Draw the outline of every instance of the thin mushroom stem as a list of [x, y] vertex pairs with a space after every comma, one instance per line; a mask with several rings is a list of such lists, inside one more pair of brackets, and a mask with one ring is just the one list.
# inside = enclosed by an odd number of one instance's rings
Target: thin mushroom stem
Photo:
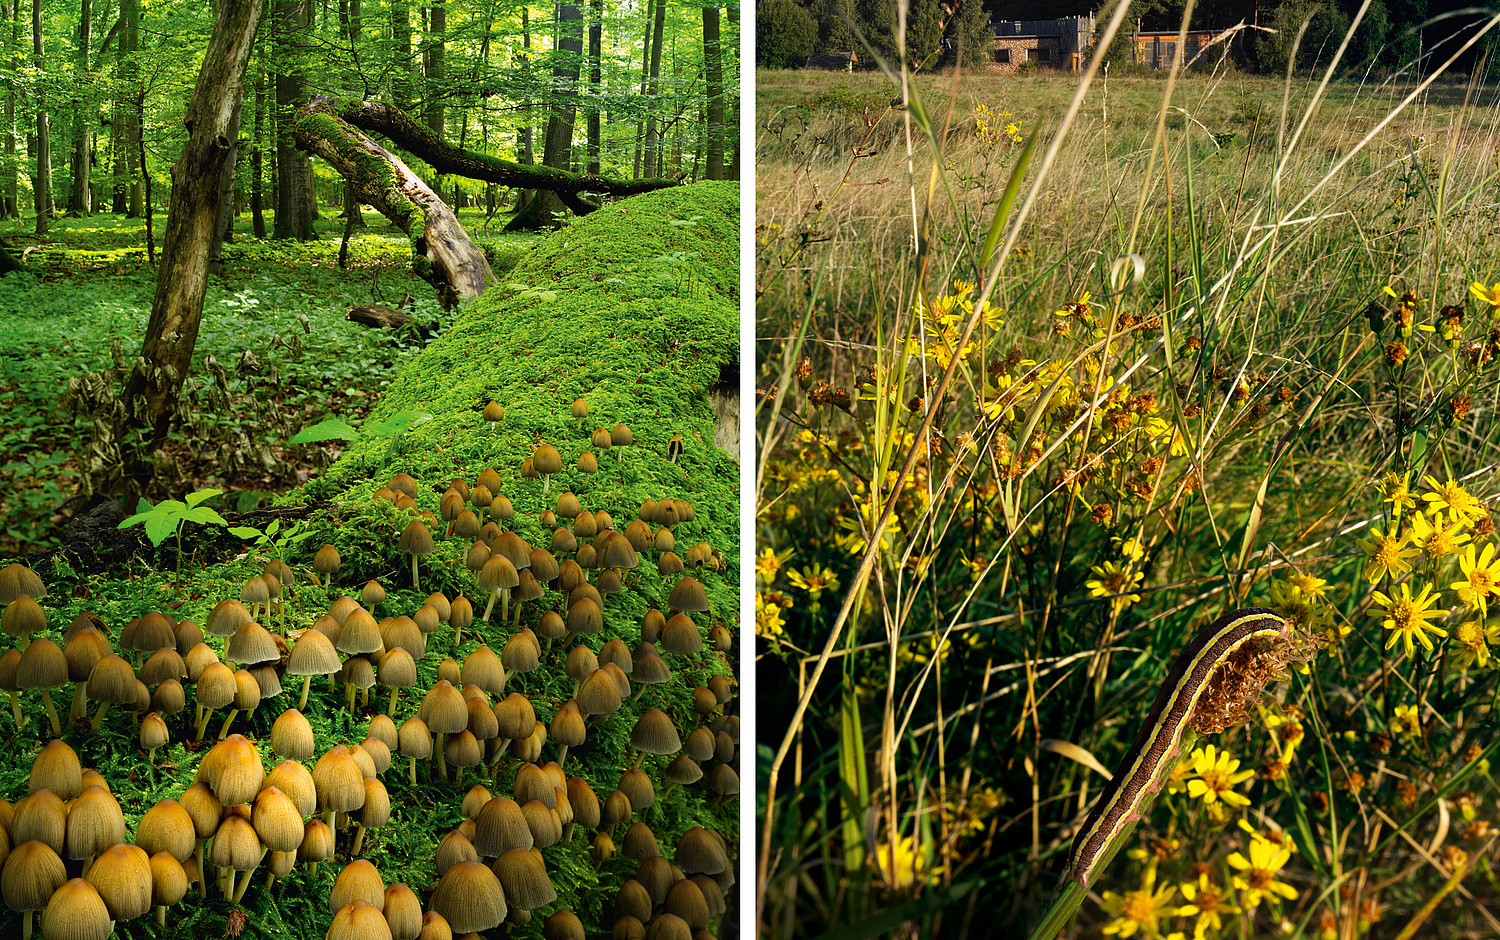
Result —
[[[243, 880], [235, 891], [232, 899], [235, 904], [239, 904], [243, 898], [245, 893], [249, 886], [255, 869], [260, 864], [259, 860], [256, 865], [247, 870], [243, 874]], [[263, 860], [267, 851], [263, 846], [261, 854], [261, 860]]]
[[87, 717], [87, 689], [86, 682], [74, 682], [74, 693], [70, 708], [70, 722], [80, 720]]
[[206, 838], [199, 838], [197, 841], [197, 850], [195, 854], [197, 869], [197, 879], [200, 889], [201, 896], [207, 900], [207, 888], [204, 864], [204, 858]]
[[19, 695], [18, 691], [9, 691], [9, 696], [12, 708], [14, 723], [18, 731], [26, 726], [26, 721], [23, 717], [20, 710]]
[[569, 747], [568, 745], [560, 745], [557, 760], [559, 767], [563, 767], [568, 753]]
[[312, 675], [308, 673], [304, 678], [303, 686], [299, 698], [297, 708], [301, 710], [305, 709], [309, 693]]
[[160, 928], [165, 928], [166, 922], [166, 905], [157, 905], [155, 908], [155, 918], [157, 923]]
[[[50, 689], [42, 688], [42, 694], [43, 698], [53, 731], [54, 736], [61, 736], [61, 724], [52, 699], [50, 693]], [[96, 731], [98, 727], [97, 721], [94, 726]]]
[[393, 717], [395, 705], [399, 694], [400, 688], [392, 685], [386, 714]]
[[499, 593], [498, 589], [491, 591], [482, 619], [488, 621]]
[[333, 852], [332, 854], [336, 854], [336, 849], [337, 831], [334, 826], [335, 822], [335, 810], [329, 809], [323, 813], [323, 822], [330, 831], [331, 845]]
[[435, 748], [434, 748], [440, 776], [446, 780], [447, 778], [447, 766], [446, 768], [444, 741], [445, 735], [439, 732], [436, 736]]
[[213, 709], [209, 708], [205, 708], [201, 711], [199, 719], [196, 724], [194, 741], [201, 741], [207, 725], [212, 715]]
[[239, 708], [232, 708], [222, 725], [218, 736], [218, 740], [224, 740], [233, 721], [238, 714]]
[[416, 787], [416, 769], [417, 757], [409, 757], [409, 783], [412, 787]]
[[358, 857], [362, 848], [362, 844], [366, 829], [365, 825], [360, 821], [356, 827], [356, 835], [351, 850], [351, 857]]

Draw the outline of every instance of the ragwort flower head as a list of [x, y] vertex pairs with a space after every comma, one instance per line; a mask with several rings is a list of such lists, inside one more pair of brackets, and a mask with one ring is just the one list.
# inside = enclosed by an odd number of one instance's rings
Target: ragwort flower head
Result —
[[1427, 508], [1446, 511], [1450, 519], [1467, 523], [1474, 521], [1483, 511], [1478, 498], [1467, 491], [1462, 484], [1452, 480], [1440, 484], [1432, 475], [1427, 475], [1422, 479], [1432, 490], [1422, 495], [1422, 499], [1429, 504]]
[[1432, 592], [1432, 585], [1425, 585], [1416, 597], [1412, 596], [1409, 582], [1402, 582], [1399, 586], [1399, 592], [1394, 598], [1375, 591], [1371, 597], [1385, 608], [1385, 618], [1382, 622], [1383, 627], [1391, 632], [1385, 645], [1386, 650], [1392, 648], [1398, 640], [1403, 642], [1406, 655], [1414, 655], [1414, 641], [1420, 642], [1427, 651], [1432, 651], [1433, 645], [1428, 633], [1441, 637], [1448, 636], [1445, 630], [1426, 621], [1444, 616], [1447, 612], [1443, 608], [1430, 609], [1441, 598]]
[[1459, 546], [1469, 541], [1470, 536], [1461, 530], [1467, 521], [1462, 518], [1455, 518], [1446, 526], [1441, 525], [1442, 514], [1435, 515], [1436, 524], [1428, 519], [1423, 511], [1419, 511], [1412, 517], [1410, 535], [1412, 543], [1420, 548], [1430, 559], [1437, 561], [1457, 552]]
[[1233, 885], [1242, 892], [1247, 909], [1255, 909], [1265, 897], [1278, 904], [1281, 899], [1294, 900], [1299, 896], [1296, 889], [1278, 880], [1277, 875], [1290, 858], [1291, 852], [1287, 847], [1276, 844], [1257, 833], [1253, 836], [1245, 853], [1236, 852], [1229, 855], [1227, 861], [1238, 872], [1233, 879]]
[[1363, 571], [1364, 578], [1372, 585], [1384, 577], [1396, 578], [1412, 570], [1408, 559], [1421, 554], [1421, 548], [1406, 548], [1409, 533], [1397, 535], [1393, 528], [1384, 534], [1373, 528], [1367, 538], [1356, 540], [1356, 544], [1369, 556]]
[[1249, 805], [1251, 801], [1243, 795], [1235, 791], [1234, 787], [1254, 776], [1254, 770], [1238, 771], [1240, 760], [1230, 758], [1227, 752], [1215, 753], [1215, 746], [1211, 744], [1204, 748], [1196, 749], [1192, 756], [1192, 770], [1197, 776], [1187, 781], [1187, 789], [1190, 797], [1200, 798], [1208, 805], [1220, 800], [1229, 805], [1242, 806]]
[[1500, 588], [1500, 562], [1494, 560], [1496, 545], [1489, 543], [1476, 555], [1476, 545], [1468, 545], [1460, 559], [1460, 568], [1463, 576], [1462, 580], [1451, 583], [1449, 587], [1456, 592], [1461, 602], [1479, 611], [1481, 618], [1486, 614], [1488, 601]]
[[1101, 907], [1115, 917], [1101, 930], [1106, 936], [1130, 937], [1139, 932], [1148, 937], [1158, 937], [1160, 919], [1176, 916], [1179, 910], [1170, 904], [1177, 892], [1176, 886], [1168, 885], [1155, 890], [1156, 865], [1147, 865], [1142, 888], [1120, 895], [1108, 891], [1104, 892]]

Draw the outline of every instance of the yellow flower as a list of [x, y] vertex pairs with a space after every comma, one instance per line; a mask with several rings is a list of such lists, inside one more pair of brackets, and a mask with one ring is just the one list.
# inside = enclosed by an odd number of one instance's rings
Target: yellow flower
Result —
[[[1410, 534], [1411, 542], [1422, 549], [1430, 559], [1439, 560], [1450, 554], [1456, 553], [1458, 547], [1469, 540], [1469, 534], [1458, 531], [1466, 521], [1457, 517], [1450, 525], [1444, 527], [1430, 523], [1422, 511], [1418, 511], [1412, 518]], [[1441, 515], [1437, 520], [1441, 523]]]
[[1186, 791], [1188, 779], [1193, 773], [1190, 760], [1179, 760], [1173, 767], [1165, 781], [1165, 787], [1168, 794], [1173, 795]]
[[1138, 563], [1144, 559], [1147, 550], [1135, 538], [1125, 539], [1115, 536], [1111, 540], [1119, 550], [1124, 560], [1133, 563]]
[[898, 836], [895, 845], [883, 842], [877, 846], [874, 861], [880, 877], [887, 886], [897, 890], [913, 885], [919, 878], [926, 882], [935, 876], [928, 861], [915, 850], [912, 836]]
[[794, 587], [808, 592], [812, 600], [816, 601], [823, 591], [836, 591], [840, 585], [835, 573], [815, 562], [801, 572], [792, 568], [788, 568], [788, 580]]
[[1107, 561], [1101, 566], [1092, 566], [1091, 570], [1098, 578], [1084, 582], [1091, 597], [1111, 597], [1117, 595], [1114, 602], [1122, 607], [1140, 601], [1139, 594], [1129, 593], [1143, 581], [1143, 573], [1131, 571], [1111, 561]]
[[1457, 650], [1454, 656], [1454, 664], [1461, 670], [1467, 670], [1477, 663], [1481, 667], [1487, 667], [1490, 656], [1489, 647], [1500, 642], [1500, 623], [1485, 627], [1482, 623], [1475, 621], [1467, 621], [1459, 625], [1454, 634], [1457, 645]]
[[[837, 520], [837, 526], [845, 532], [835, 536], [835, 542], [851, 554], [863, 554], [869, 546], [867, 537], [884, 508], [877, 508], [872, 500], [867, 497], [859, 501], [859, 518], [841, 514]], [[898, 518], [893, 514], [882, 533], [880, 541], [880, 550], [889, 550], [892, 543], [890, 539], [901, 532]]]
[[1478, 498], [1468, 492], [1460, 483], [1450, 480], [1440, 485], [1430, 474], [1422, 479], [1434, 491], [1423, 494], [1422, 499], [1429, 504], [1429, 508], [1446, 510], [1450, 518], [1465, 523], [1474, 521], [1483, 512]]
[[786, 634], [781, 617], [782, 607], [773, 600], [768, 599], [765, 594], [757, 591], [755, 604], [756, 616], [756, 631], [757, 635], [769, 640], [785, 640]]
[[1474, 282], [1470, 288], [1471, 294], [1482, 303], [1490, 307], [1489, 313], [1492, 318], [1500, 316], [1500, 282], [1487, 288], [1482, 282]]
[[1103, 934], [1124, 938], [1129, 937], [1140, 931], [1146, 936], [1153, 937], [1159, 935], [1159, 920], [1177, 915], [1177, 909], [1169, 905], [1178, 891], [1175, 886], [1168, 885], [1155, 891], [1156, 866], [1152, 864], [1147, 866], [1141, 889], [1119, 895], [1109, 891], [1104, 892], [1101, 907], [1115, 918], [1103, 927]]
[[1461, 602], [1479, 610], [1481, 617], [1485, 616], [1488, 597], [1492, 596], [1500, 585], [1500, 563], [1494, 560], [1495, 544], [1486, 544], [1476, 559], [1475, 544], [1468, 545], [1460, 559], [1460, 566], [1464, 579], [1453, 583], [1448, 586], [1456, 592]]
[[1216, 935], [1223, 931], [1223, 916], [1233, 917], [1241, 913], [1241, 909], [1232, 903], [1233, 894], [1231, 889], [1218, 886], [1211, 881], [1207, 872], [1201, 872], [1196, 882], [1184, 882], [1179, 888], [1189, 904], [1179, 908], [1178, 915], [1184, 917], [1196, 917], [1193, 940], [1203, 940], [1210, 930]]
[[1391, 724], [1392, 730], [1402, 736], [1412, 737], [1420, 734], [1420, 720], [1415, 706], [1407, 705], [1399, 705], [1394, 708]]
[[1257, 833], [1253, 836], [1246, 853], [1235, 852], [1228, 856], [1227, 862], [1240, 873], [1233, 877], [1233, 885], [1243, 892], [1247, 909], [1255, 909], [1264, 897], [1270, 897], [1274, 904], [1280, 899], [1295, 900], [1298, 896], [1296, 889], [1275, 879], [1277, 874], [1290, 858], [1291, 853], [1287, 848], [1276, 845]]
[[1321, 599], [1325, 597], [1327, 581], [1316, 577], [1298, 572], [1294, 572], [1288, 579], [1292, 586], [1296, 587], [1302, 594], [1311, 599]]
[[1254, 776], [1254, 770], [1238, 771], [1240, 760], [1231, 759], [1227, 752], [1216, 753], [1214, 745], [1210, 744], [1205, 748], [1196, 748], [1192, 756], [1193, 772], [1197, 777], [1187, 781], [1187, 789], [1190, 797], [1203, 799], [1209, 805], [1222, 798], [1225, 804], [1240, 806], [1249, 805], [1251, 801], [1232, 788]]
[[1377, 487], [1384, 496], [1384, 501], [1392, 504], [1393, 510], [1399, 514], [1401, 511], [1415, 507], [1415, 497], [1410, 491], [1404, 474], [1392, 472], [1386, 475]]
[[755, 563], [756, 581], [761, 586], [769, 586], [775, 579], [777, 573], [784, 562], [790, 558], [795, 550], [789, 549], [777, 554], [768, 546], [764, 546], [756, 557]]
[[1428, 632], [1440, 637], [1447, 637], [1446, 630], [1428, 623], [1428, 619], [1445, 616], [1446, 611], [1440, 608], [1436, 610], [1428, 609], [1439, 600], [1439, 596], [1431, 593], [1432, 585], [1424, 585], [1419, 595], [1413, 599], [1409, 582], [1401, 582], [1399, 596], [1393, 598], [1379, 592], [1371, 593], [1374, 600], [1385, 607], [1386, 616], [1382, 623], [1383, 627], [1391, 632], [1385, 645], [1386, 650], [1392, 648], [1398, 640], [1403, 641], [1406, 655], [1414, 655], [1414, 639], [1420, 642], [1426, 650], [1430, 651], [1434, 648]]
[[1395, 578], [1412, 570], [1406, 559], [1422, 554], [1419, 548], [1404, 548], [1408, 540], [1407, 535], [1383, 534], [1372, 527], [1370, 536], [1364, 539], [1356, 540], [1356, 544], [1370, 557], [1364, 568], [1363, 575], [1372, 586], [1383, 577]]

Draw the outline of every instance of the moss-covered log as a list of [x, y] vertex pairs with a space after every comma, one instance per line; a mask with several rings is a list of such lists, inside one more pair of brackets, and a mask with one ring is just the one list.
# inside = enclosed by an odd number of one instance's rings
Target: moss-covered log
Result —
[[472, 241], [451, 210], [401, 159], [335, 114], [334, 98], [318, 94], [297, 113], [292, 130], [299, 147], [329, 162], [351, 184], [359, 200], [373, 207], [412, 238], [413, 268], [436, 289], [445, 308], [462, 299], [481, 295], [494, 276], [482, 252]]
[[586, 192], [623, 197], [675, 186], [680, 180], [665, 178], [622, 180], [594, 174], [579, 174], [540, 165], [524, 165], [453, 146], [397, 108], [380, 102], [351, 100], [338, 103], [338, 114], [344, 121], [366, 132], [380, 134], [429, 164], [438, 172], [523, 189], [555, 192], [571, 211], [583, 216], [597, 207], [579, 195]]

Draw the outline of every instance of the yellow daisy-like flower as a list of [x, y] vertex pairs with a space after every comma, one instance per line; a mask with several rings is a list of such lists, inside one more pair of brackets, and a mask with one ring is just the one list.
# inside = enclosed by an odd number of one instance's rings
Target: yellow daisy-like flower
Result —
[[1198, 776], [1187, 781], [1188, 795], [1193, 798], [1200, 798], [1208, 805], [1220, 800], [1229, 805], [1240, 806], [1248, 805], [1252, 801], [1232, 788], [1254, 776], [1254, 770], [1238, 771], [1240, 761], [1231, 758], [1227, 752], [1216, 753], [1215, 746], [1211, 744], [1204, 748], [1195, 749], [1192, 758], [1192, 772]]
[[1223, 931], [1223, 920], [1225, 916], [1234, 917], [1241, 913], [1241, 909], [1233, 903], [1233, 889], [1216, 885], [1211, 881], [1207, 872], [1201, 872], [1196, 882], [1185, 882], [1179, 887], [1188, 904], [1178, 909], [1178, 916], [1195, 918], [1193, 940], [1202, 940], [1211, 931], [1215, 936]]
[[1394, 708], [1391, 723], [1392, 730], [1399, 735], [1409, 737], [1417, 736], [1420, 732], [1420, 719], [1416, 707], [1411, 705], [1399, 705]]
[[1384, 607], [1385, 618], [1382, 622], [1383, 627], [1391, 632], [1385, 645], [1386, 650], [1392, 648], [1398, 640], [1403, 641], [1406, 655], [1414, 655], [1414, 640], [1421, 643], [1426, 650], [1432, 651], [1433, 645], [1428, 633], [1441, 637], [1448, 636], [1445, 630], [1427, 622], [1427, 620], [1444, 616], [1447, 611], [1441, 608], [1435, 610], [1429, 609], [1441, 598], [1432, 592], [1432, 585], [1424, 585], [1420, 593], [1414, 599], [1408, 582], [1402, 582], [1399, 586], [1399, 595], [1393, 598], [1379, 592], [1373, 592], [1372, 596], [1376, 602]]
[[783, 608], [760, 592], [757, 592], [755, 601], [756, 629], [757, 635], [769, 640], [782, 640], [787, 636], [781, 616]]
[[1298, 896], [1297, 889], [1277, 880], [1276, 875], [1290, 858], [1291, 853], [1287, 848], [1276, 845], [1257, 833], [1253, 837], [1245, 853], [1236, 852], [1229, 855], [1227, 861], [1238, 873], [1233, 878], [1233, 885], [1242, 892], [1247, 909], [1253, 909], [1258, 906], [1263, 898], [1269, 897], [1273, 903], [1278, 903], [1280, 899], [1295, 900]]
[[1456, 629], [1454, 635], [1457, 645], [1457, 649], [1454, 655], [1454, 664], [1461, 670], [1466, 671], [1477, 663], [1481, 667], [1487, 667], [1490, 657], [1490, 647], [1500, 642], [1500, 623], [1488, 626], [1476, 621], [1465, 621]]
[[1429, 508], [1446, 510], [1450, 518], [1467, 523], [1476, 519], [1482, 511], [1478, 498], [1466, 490], [1462, 484], [1452, 480], [1439, 484], [1432, 475], [1423, 476], [1423, 480], [1433, 491], [1423, 494], [1422, 499], [1428, 503]]
[[1356, 544], [1365, 552], [1369, 559], [1364, 566], [1363, 575], [1370, 584], [1375, 584], [1383, 577], [1396, 578], [1412, 570], [1407, 559], [1421, 554], [1421, 548], [1406, 548], [1408, 535], [1394, 535], [1394, 529], [1384, 534], [1374, 528], [1366, 539], [1356, 540]]
[[1377, 487], [1384, 497], [1384, 501], [1392, 504], [1393, 511], [1398, 513], [1415, 507], [1415, 496], [1411, 493], [1404, 474], [1388, 472]]
[[1168, 794], [1173, 795], [1186, 791], [1188, 778], [1193, 774], [1190, 760], [1179, 760], [1173, 767], [1165, 781], [1165, 787]]
[[1124, 938], [1135, 935], [1138, 931], [1149, 937], [1159, 936], [1159, 920], [1177, 915], [1178, 910], [1169, 903], [1175, 898], [1177, 887], [1170, 885], [1155, 890], [1156, 865], [1147, 865], [1142, 888], [1121, 895], [1108, 891], [1104, 892], [1101, 907], [1115, 918], [1103, 927], [1102, 932], [1106, 935]]
[[1324, 579], [1317, 578], [1309, 575], [1294, 571], [1287, 580], [1309, 599], [1321, 599], [1325, 597], [1328, 582]]
[[1481, 618], [1486, 612], [1488, 599], [1500, 588], [1500, 563], [1494, 559], [1496, 545], [1492, 543], [1486, 545], [1476, 558], [1476, 545], [1467, 545], [1459, 561], [1463, 579], [1448, 586], [1457, 593], [1461, 602], [1480, 611]]
[[[1421, 510], [1412, 517], [1410, 536], [1412, 544], [1419, 547], [1430, 559], [1439, 560], [1450, 554], [1456, 553], [1459, 546], [1467, 542], [1471, 536], [1460, 531], [1466, 521], [1462, 518], [1455, 518], [1448, 526], [1434, 525]], [[1441, 522], [1440, 515], [1436, 521]]]
[[1098, 578], [1084, 582], [1091, 597], [1107, 597], [1122, 595], [1114, 598], [1114, 603], [1124, 606], [1140, 601], [1139, 594], [1129, 593], [1143, 581], [1143, 573], [1130, 571], [1112, 561], [1107, 561], [1101, 566], [1092, 566], [1091, 570]]
[[1482, 303], [1489, 306], [1489, 314], [1492, 318], [1500, 316], [1500, 282], [1488, 287], [1481, 282], [1474, 282], [1470, 288], [1471, 294]]
[[769, 586], [774, 580], [783, 563], [789, 559], [793, 553], [794, 549], [788, 549], [780, 553], [776, 553], [768, 546], [764, 546], [756, 556], [755, 565], [756, 582], [762, 586]]
[[801, 572], [793, 568], [788, 568], [788, 579], [792, 586], [809, 593], [811, 599], [817, 601], [823, 591], [836, 591], [839, 587], [839, 582], [835, 573], [815, 562]]

